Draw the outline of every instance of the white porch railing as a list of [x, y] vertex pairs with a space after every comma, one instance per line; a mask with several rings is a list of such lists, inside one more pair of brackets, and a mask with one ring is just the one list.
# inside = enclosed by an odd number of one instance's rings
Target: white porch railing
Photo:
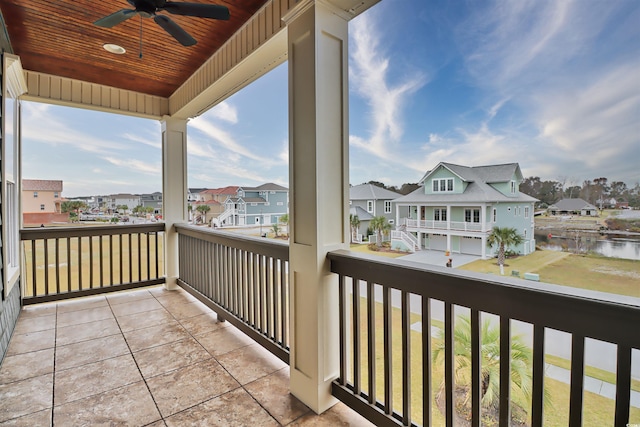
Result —
[[481, 232], [491, 230], [491, 223], [484, 223], [484, 227], [482, 223], [477, 223], [461, 221], [451, 221], [419, 220], [406, 218], [404, 224], [408, 228], [428, 230], [447, 230], [464, 231]]

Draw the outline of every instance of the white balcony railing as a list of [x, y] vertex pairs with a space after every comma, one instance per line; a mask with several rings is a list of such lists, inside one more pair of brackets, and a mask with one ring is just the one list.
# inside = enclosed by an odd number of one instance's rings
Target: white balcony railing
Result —
[[462, 231], [481, 232], [490, 230], [492, 227], [492, 223], [484, 223], [486, 224], [472, 222], [458, 221], [448, 221], [422, 220], [406, 218], [404, 223], [407, 228], [426, 230], [449, 230]]

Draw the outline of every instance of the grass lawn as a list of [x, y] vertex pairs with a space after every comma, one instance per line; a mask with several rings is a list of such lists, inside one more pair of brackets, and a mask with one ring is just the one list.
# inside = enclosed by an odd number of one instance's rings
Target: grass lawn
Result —
[[[549, 378], [545, 378], [545, 388], [549, 396], [549, 405], [545, 405], [544, 426], [568, 426], [569, 408], [569, 385]], [[422, 424], [422, 401], [423, 389], [421, 381], [423, 368], [421, 347], [422, 333], [412, 330], [411, 335], [410, 363], [411, 375], [411, 410], [413, 423]], [[402, 412], [402, 369], [401, 316], [401, 309], [392, 308], [392, 345], [393, 405], [396, 411]], [[583, 425], [594, 426], [613, 425], [615, 409], [614, 401], [590, 392], [584, 392], [584, 403]], [[384, 402], [383, 351], [383, 329], [382, 304], [375, 303], [375, 338], [376, 400]], [[360, 347], [361, 355], [361, 389], [366, 392], [368, 387], [367, 374], [367, 341], [366, 300], [363, 296], [361, 300], [361, 312], [359, 326], [361, 333]], [[435, 402], [435, 397], [444, 378], [443, 365], [433, 364], [431, 374], [432, 426], [444, 425], [445, 421]], [[631, 407], [630, 423], [640, 423], [640, 409]], [[421, 320], [420, 314], [411, 313], [411, 324]], [[433, 321], [433, 326], [440, 326], [441, 322]], [[348, 381], [353, 382], [352, 373]], [[354, 372], [352, 363], [350, 372]], [[552, 362], [547, 355], [547, 362]], [[593, 374], [590, 370], [586, 374]]]
[[[47, 265], [45, 269], [45, 258], [44, 241], [36, 241], [35, 278], [35, 294], [34, 289], [33, 249], [30, 242], [24, 242], [24, 261], [23, 284], [24, 296], [44, 295], [98, 287], [140, 280], [155, 279], [156, 266], [161, 277], [164, 273], [163, 248], [163, 237], [159, 238], [157, 244], [159, 256], [158, 265], [155, 265], [156, 235], [150, 235], [148, 249], [146, 236], [135, 235], [125, 235], [103, 236], [83, 237], [79, 243], [78, 238], [58, 239], [58, 265], [56, 261], [56, 239], [49, 239], [47, 249]], [[45, 271], [48, 276], [48, 285], [45, 280]], [[147, 250], [149, 250], [149, 261], [147, 257]]]
[[[543, 282], [609, 293], [640, 297], [640, 261], [604, 257], [592, 255], [577, 255], [564, 252], [538, 250], [532, 254], [506, 260], [505, 267], [505, 275], [510, 275], [512, 270], [518, 270], [521, 275], [526, 272], [536, 273], [540, 275], [540, 280]], [[499, 274], [499, 267], [495, 258], [487, 260], [480, 260], [458, 267], [463, 270], [494, 274]]]

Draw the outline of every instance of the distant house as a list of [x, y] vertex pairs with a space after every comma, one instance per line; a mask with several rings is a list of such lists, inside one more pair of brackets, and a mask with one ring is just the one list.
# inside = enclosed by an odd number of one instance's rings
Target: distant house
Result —
[[62, 214], [61, 206], [62, 202], [63, 180], [42, 180], [22, 179], [22, 195], [21, 199], [22, 203], [23, 220], [24, 226], [45, 224], [57, 221], [64, 222], [68, 221], [68, 214]]
[[563, 199], [548, 207], [547, 211], [554, 215], [569, 215], [592, 216], [598, 216], [598, 212], [597, 207], [579, 198], [573, 198], [571, 199]]
[[[349, 198], [350, 208], [359, 207], [373, 217], [380, 216], [384, 216], [390, 224], [394, 224], [396, 215], [393, 206], [392, 201], [402, 195], [396, 192], [371, 184], [363, 184], [349, 187]], [[364, 219], [360, 218], [361, 222]]]
[[[354, 215], [358, 217], [360, 223], [356, 231], [356, 235], [351, 237], [351, 239], [359, 242], [363, 241], [363, 236], [366, 236], [367, 230], [370, 226], [370, 222], [374, 217], [364, 209], [359, 206], [353, 206], [353, 204], [350, 208], [350, 217]], [[353, 233], [353, 230], [350, 232]]]
[[119, 194], [114, 194], [109, 196], [108, 204], [107, 209], [111, 212], [116, 212], [119, 206], [127, 206], [127, 210], [130, 212], [135, 208], [141, 204], [141, 196], [137, 195], [121, 193]]
[[197, 206], [203, 204], [207, 204], [210, 209], [205, 218], [206, 223], [210, 223], [213, 219], [217, 226], [219, 224], [218, 217], [225, 211], [226, 207], [225, 202], [230, 197], [235, 197], [237, 194], [238, 186], [229, 186], [221, 188], [209, 189], [202, 190], [198, 193], [196, 202], [192, 203], [192, 217], [196, 219], [199, 215], [197, 213]]
[[153, 215], [162, 215], [162, 200], [163, 200], [161, 192], [156, 192], [149, 194], [140, 194], [140, 203], [144, 209], [145, 208], [149, 207], [153, 208]]
[[[422, 248], [468, 254], [479, 255], [485, 258], [495, 253], [496, 248], [487, 248], [487, 239], [494, 226], [516, 228], [524, 242], [516, 247], [507, 248], [522, 254], [527, 254], [535, 251], [533, 208], [537, 199], [519, 192], [519, 186], [523, 179], [518, 163], [470, 167], [441, 162], [418, 182], [422, 186], [410, 194], [394, 199], [398, 218], [399, 229], [392, 234], [392, 244], [400, 249], [418, 249]], [[409, 213], [407, 217], [401, 217], [400, 208], [408, 209]]]
[[206, 190], [206, 188], [188, 188], [187, 199], [188, 202], [191, 202], [200, 201], [200, 193]]
[[288, 214], [289, 202], [289, 189], [273, 183], [267, 183], [257, 187], [237, 187], [235, 195], [227, 197], [224, 203], [225, 209], [218, 217], [214, 223], [220, 227], [229, 226], [268, 225], [277, 223], [282, 215]]

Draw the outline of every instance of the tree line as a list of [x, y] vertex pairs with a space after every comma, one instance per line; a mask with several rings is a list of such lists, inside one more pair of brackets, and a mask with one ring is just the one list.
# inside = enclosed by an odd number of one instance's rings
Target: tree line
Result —
[[519, 188], [521, 192], [538, 199], [537, 207], [546, 207], [566, 198], [580, 198], [600, 208], [609, 207], [609, 200], [613, 198], [618, 202], [628, 202], [630, 207], [640, 207], [640, 181], [632, 187], [628, 187], [625, 182], [617, 181], [610, 182], [606, 177], [601, 177], [590, 180], [584, 180], [580, 186], [575, 178], [562, 177], [558, 180], [543, 180], [539, 177], [533, 176], [524, 179]]

